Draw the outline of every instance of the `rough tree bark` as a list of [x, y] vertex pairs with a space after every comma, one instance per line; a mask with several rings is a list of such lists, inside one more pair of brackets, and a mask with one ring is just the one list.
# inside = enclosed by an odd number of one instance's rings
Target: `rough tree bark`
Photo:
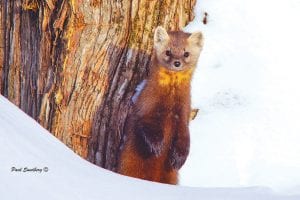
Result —
[[1, 11], [0, 34], [1, 39], [0, 48], [0, 63], [1, 93], [35, 119], [57, 137], [81, 156], [100, 166], [113, 170], [117, 160], [117, 154], [122, 136], [122, 129], [129, 109], [130, 99], [137, 84], [147, 75], [148, 65], [151, 59], [152, 42], [153, 32], [156, 26], [161, 25], [169, 29], [178, 29], [184, 26], [193, 19], [193, 8], [196, 0], [127, 0], [86, 0], [1, 0], [0, 7]]

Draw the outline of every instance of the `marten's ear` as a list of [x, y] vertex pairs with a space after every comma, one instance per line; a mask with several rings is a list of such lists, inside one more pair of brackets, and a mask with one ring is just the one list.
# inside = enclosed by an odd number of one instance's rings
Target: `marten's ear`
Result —
[[154, 46], [157, 47], [161, 46], [161, 45], [166, 43], [169, 39], [169, 36], [167, 32], [163, 27], [159, 26], [158, 26], [155, 31], [154, 38]]
[[196, 33], [192, 33], [189, 37], [188, 40], [190, 44], [195, 45], [199, 47], [202, 47], [203, 45], [203, 39], [204, 41], [203, 34], [200, 32], [194, 32]]

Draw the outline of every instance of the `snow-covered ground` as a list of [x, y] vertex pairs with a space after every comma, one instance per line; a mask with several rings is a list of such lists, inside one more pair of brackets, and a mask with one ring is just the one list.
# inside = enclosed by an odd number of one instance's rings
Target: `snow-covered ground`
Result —
[[[300, 39], [300, 0], [213, 0], [198, 0], [196, 11], [196, 19], [186, 27], [185, 31], [192, 31], [201, 30], [205, 37], [205, 44], [193, 82], [193, 106], [201, 109], [199, 115], [191, 124], [192, 147], [190, 156], [181, 173], [181, 185], [209, 187], [223, 186], [228, 187], [261, 185], [270, 187], [279, 192], [287, 192], [300, 193], [300, 124], [299, 120], [300, 112], [300, 77], [300, 61], [299, 57]], [[208, 14], [208, 25], [203, 25], [201, 21], [206, 11]]]
[[36, 122], [3, 97], [0, 94], [0, 200], [19, 200], [23, 199], [40, 200], [114, 200], [122, 199], [125, 200], [155, 200], [159, 199], [166, 200], [209, 199], [218, 200], [229, 199], [236, 200], [241, 199], [281, 200], [285, 199], [298, 200], [300, 196], [286, 196], [276, 194], [269, 189], [261, 187], [243, 188], [194, 188], [169, 185], [149, 182], [119, 175], [103, 169], [92, 164], [84, 160], [73, 152]]

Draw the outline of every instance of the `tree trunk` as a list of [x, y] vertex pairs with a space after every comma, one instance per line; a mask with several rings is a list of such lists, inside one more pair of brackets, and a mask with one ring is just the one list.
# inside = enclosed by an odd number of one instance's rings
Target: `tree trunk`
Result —
[[175, 30], [185, 26], [193, 17], [193, 8], [196, 0], [165, 0], [161, 1], [137, 0], [124, 1], [120, 0], [91, 0], [87, 1], [77, 0], [1, 0], [0, 63], [1, 93], [31, 116], [63, 142], [81, 156], [100, 166], [114, 171], [117, 158], [117, 154], [122, 137], [123, 127], [130, 105], [130, 99], [137, 84], [146, 76], [151, 58], [153, 30], [159, 25]]

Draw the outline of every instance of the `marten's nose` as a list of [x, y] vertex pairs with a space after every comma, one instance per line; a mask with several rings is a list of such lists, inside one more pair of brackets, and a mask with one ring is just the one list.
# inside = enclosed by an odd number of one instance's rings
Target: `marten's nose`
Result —
[[175, 61], [174, 64], [175, 67], [178, 67], [182, 64], [178, 61]]

